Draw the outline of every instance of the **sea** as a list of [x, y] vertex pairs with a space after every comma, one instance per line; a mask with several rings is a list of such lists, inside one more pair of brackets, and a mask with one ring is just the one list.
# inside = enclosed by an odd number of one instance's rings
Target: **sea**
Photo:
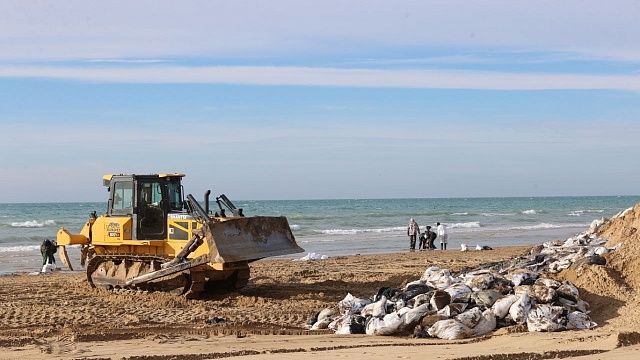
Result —
[[[593, 220], [611, 216], [640, 202], [640, 196], [584, 196], [576, 197], [461, 198], [296, 200], [254, 200], [235, 201], [236, 206], [243, 208], [246, 215], [265, 215], [286, 216], [298, 244], [305, 249], [305, 253], [287, 256], [292, 259], [312, 252], [320, 255], [335, 256], [407, 251], [409, 246], [406, 230], [409, 219], [414, 218], [423, 230], [428, 225], [435, 226], [436, 222], [445, 223], [449, 229], [449, 249], [459, 250], [462, 243], [472, 248], [485, 245], [493, 247], [516, 245], [530, 245], [556, 239], [564, 239], [586, 229]], [[39, 245], [46, 238], [55, 239], [58, 228], [65, 227], [75, 234], [79, 231], [92, 211], [105, 213], [106, 203], [88, 203], [22, 203], [0, 204], [0, 274], [38, 271], [41, 267]], [[70, 249], [70, 257], [75, 258], [79, 256], [77, 249]]]

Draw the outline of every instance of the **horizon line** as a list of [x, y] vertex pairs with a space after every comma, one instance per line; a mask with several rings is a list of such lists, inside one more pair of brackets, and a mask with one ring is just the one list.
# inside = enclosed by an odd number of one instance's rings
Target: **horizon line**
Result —
[[[236, 202], [245, 201], [325, 201], [348, 200], [444, 200], [449, 199], [453, 200], [464, 199], [511, 199], [534, 198], [557, 198], [586, 197], [600, 198], [603, 197], [640, 197], [640, 193], [633, 195], [554, 195], [532, 196], [467, 196], [445, 197], [418, 197], [414, 198], [408, 197], [356, 198], [320, 198], [298, 199], [237, 199], [231, 200]], [[44, 202], [0, 202], [0, 205], [35, 204], [70, 204], [93, 203], [108, 203], [105, 201], [48, 201]]]

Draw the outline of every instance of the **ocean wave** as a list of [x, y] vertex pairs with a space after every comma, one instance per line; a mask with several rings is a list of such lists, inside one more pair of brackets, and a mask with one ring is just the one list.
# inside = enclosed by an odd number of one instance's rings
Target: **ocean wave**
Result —
[[467, 212], [459, 212], [457, 213], [453, 213], [450, 215], [455, 216], [466, 216], [470, 214]]
[[37, 245], [31, 245], [27, 246], [12, 246], [0, 247], [0, 253], [5, 252], [17, 252], [30, 251], [39, 250], [41, 246]]
[[503, 216], [510, 216], [517, 215], [514, 213], [482, 213], [481, 215], [486, 217]]
[[522, 211], [521, 213], [526, 215], [530, 215], [537, 214], [537, 211], [533, 209], [529, 209], [529, 210]]
[[290, 225], [291, 230], [300, 230], [301, 226], [296, 224], [291, 224], [293, 225]]
[[588, 209], [586, 210], [575, 210], [571, 212], [568, 214], [566, 215], [573, 216], [581, 216], [582, 214], [589, 213], [602, 213], [605, 211], [601, 209]]
[[532, 225], [520, 226], [510, 227], [505, 230], [528, 230], [551, 229], [564, 228], [581, 227], [585, 227], [589, 225], [590, 224], [570, 224], [572, 223], [559, 225], [558, 224], [542, 223], [538, 223], [540, 224]]
[[42, 222], [38, 222], [37, 220], [28, 220], [30, 221], [18, 222], [14, 222], [10, 223], [11, 227], [22, 228], [41, 228], [47, 226], [52, 226], [57, 224], [54, 220], [46, 220]]
[[352, 235], [362, 233], [381, 233], [402, 231], [406, 229], [406, 227], [387, 227], [385, 228], [358, 229], [336, 229], [316, 230], [313, 231], [317, 232], [327, 235]]
[[475, 222], [454, 223], [446, 226], [452, 229], [459, 228], [480, 228], [481, 226], [480, 222], [479, 222]]

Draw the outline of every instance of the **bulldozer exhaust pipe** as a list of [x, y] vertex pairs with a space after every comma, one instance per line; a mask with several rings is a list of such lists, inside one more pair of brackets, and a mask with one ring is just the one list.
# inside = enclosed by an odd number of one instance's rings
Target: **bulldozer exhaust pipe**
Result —
[[204, 195], [205, 210], [207, 214], [209, 214], [210, 206], [209, 195], [210, 197], [211, 191], [212, 190], [207, 190]]

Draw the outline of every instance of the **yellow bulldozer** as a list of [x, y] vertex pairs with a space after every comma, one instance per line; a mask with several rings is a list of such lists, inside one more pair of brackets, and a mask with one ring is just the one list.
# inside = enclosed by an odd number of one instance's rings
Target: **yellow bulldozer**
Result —
[[285, 217], [245, 216], [242, 208], [238, 208], [223, 194], [215, 198], [216, 210], [210, 211], [209, 190], [205, 194], [202, 205], [190, 194], [185, 197], [181, 181], [185, 174], [172, 173], [148, 175], [105, 175], [102, 180], [109, 192], [106, 214], [99, 216], [94, 212], [78, 234], [73, 234], [63, 227], [57, 233], [58, 252], [63, 263], [73, 271], [66, 249], [70, 245], [81, 245], [81, 264], [86, 267], [87, 280], [91, 286], [109, 289], [126, 289], [169, 292], [193, 298], [208, 290], [225, 289], [239, 289], [247, 284], [250, 272], [249, 263], [263, 258], [304, 252], [297, 244]]

